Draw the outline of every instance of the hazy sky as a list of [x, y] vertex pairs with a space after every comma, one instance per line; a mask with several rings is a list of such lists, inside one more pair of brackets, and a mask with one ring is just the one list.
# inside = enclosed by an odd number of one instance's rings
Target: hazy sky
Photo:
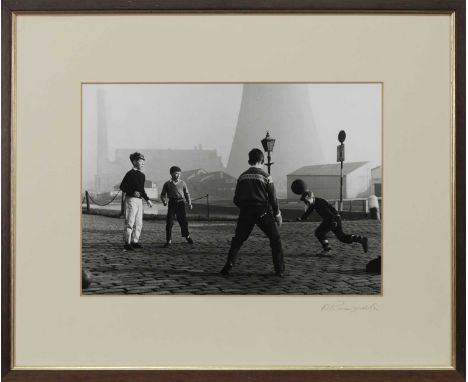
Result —
[[[237, 122], [242, 94], [242, 84], [110, 84], [94, 85], [90, 84], [83, 87], [83, 160], [84, 182], [95, 176], [97, 156], [98, 91], [102, 90], [108, 139], [109, 159], [113, 160], [114, 150], [120, 148], [126, 148], [144, 151], [151, 148], [179, 148], [190, 149], [199, 144], [208, 149], [216, 149], [226, 166]], [[336, 162], [337, 132], [342, 129], [347, 132], [346, 147], [346, 162], [370, 160], [380, 165], [381, 159], [381, 84], [297, 84], [309, 88], [311, 110], [327, 163]]]

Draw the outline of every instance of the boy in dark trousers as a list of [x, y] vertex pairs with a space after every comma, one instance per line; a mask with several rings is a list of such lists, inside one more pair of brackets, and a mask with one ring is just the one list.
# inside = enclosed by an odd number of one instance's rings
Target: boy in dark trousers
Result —
[[125, 242], [124, 247], [125, 250], [130, 250], [142, 248], [142, 247], [139, 243], [139, 238], [141, 233], [143, 222], [143, 206], [142, 199], [144, 199], [150, 208], [152, 204], [144, 189], [145, 181], [145, 176], [141, 171], [144, 166], [145, 159], [143, 155], [137, 152], [130, 155], [130, 159], [134, 168], [127, 172], [121, 183], [120, 188], [125, 194], [125, 205], [126, 209], [124, 238]]
[[263, 170], [264, 156], [262, 151], [256, 148], [251, 150], [248, 154], [249, 158], [248, 162], [251, 167], [240, 175], [238, 179], [234, 197], [234, 203], [240, 210], [234, 237], [232, 239], [226, 263], [220, 273], [224, 276], [228, 276], [235, 263], [239, 251], [242, 245], [249, 237], [256, 224], [266, 235], [269, 238], [275, 272], [276, 276], [280, 277], [284, 277], [285, 268], [284, 264], [282, 244], [280, 234], [278, 228], [282, 223], [282, 219], [276, 195], [275, 188], [271, 176]]
[[186, 183], [180, 179], [181, 169], [176, 166], [172, 166], [170, 169], [171, 180], [167, 181], [164, 185], [160, 196], [164, 206], [168, 205], [166, 220], [166, 242], [164, 247], [170, 247], [172, 236], [172, 229], [174, 221], [174, 217], [176, 217], [181, 229], [181, 235], [186, 238], [186, 239], [189, 244], [193, 244], [193, 240], [190, 236], [186, 214], [185, 201], [191, 211], [192, 206], [190, 197]]
[[291, 185], [292, 191], [296, 194], [301, 195], [301, 201], [303, 201], [307, 207], [307, 209], [301, 217], [296, 218], [297, 221], [304, 221], [315, 209], [323, 220], [322, 222], [315, 231], [315, 235], [323, 247], [322, 256], [331, 256], [331, 249], [325, 235], [331, 230], [339, 240], [344, 243], [350, 244], [354, 242], [361, 244], [364, 252], [368, 252], [368, 239], [364, 236], [345, 234], [342, 229], [341, 217], [334, 207], [329, 204], [326, 200], [315, 196], [307, 187], [304, 181], [297, 179]]

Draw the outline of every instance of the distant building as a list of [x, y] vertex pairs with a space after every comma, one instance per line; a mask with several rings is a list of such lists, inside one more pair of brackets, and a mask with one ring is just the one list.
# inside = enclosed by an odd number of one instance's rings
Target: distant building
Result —
[[109, 160], [108, 130], [107, 125], [105, 96], [104, 91], [99, 91], [97, 99], [98, 105], [98, 116], [97, 147], [99, 147], [97, 159], [97, 173], [94, 180], [94, 186], [91, 191], [95, 193], [108, 193], [112, 191], [115, 184], [119, 183], [123, 178], [126, 172], [133, 167], [129, 159], [130, 154], [136, 151], [140, 152], [146, 157], [145, 166], [143, 169], [147, 179], [152, 179], [160, 185], [165, 181], [170, 179], [169, 168], [172, 166], [178, 166], [183, 170], [197, 168], [202, 168], [208, 171], [224, 171], [225, 168], [220, 157], [215, 149], [204, 149], [200, 144], [191, 149], [145, 149], [140, 147], [136, 147], [127, 149], [117, 149], [115, 152], [115, 158], [113, 161]]
[[181, 175], [181, 179], [187, 182], [198, 175], [207, 173], [207, 171], [201, 168], [196, 169], [186, 171], [182, 171]]
[[132, 166], [128, 156], [135, 151], [141, 152], [145, 157], [145, 166], [143, 170], [147, 178], [154, 179], [159, 185], [170, 179], [170, 175], [169, 170], [171, 166], [177, 165], [183, 170], [195, 166], [206, 169], [209, 171], [222, 171], [224, 168], [221, 159], [217, 154], [217, 150], [209, 150], [199, 149], [193, 150], [173, 149], [117, 149], [114, 162], [109, 161], [104, 157], [100, 156], [99, 160], [101, 164], [98, 167], [98, 172], [95, 183], [98, 192], [104, 192], [112, 190], [113, 186], [122, 179], [125, 174]]
[[[197, 169], [182, 174], [181, 178], [186, 181], [188, 188], [193, 199], [204, 195], [209, 194], [210, 198], [219, 199], [232, 199], [233, 197], [237, 182], [237, 179], [223, 171], [206, 172], [204, 169]], [[184, 176], [185, 174], [189, 176]]]
[[[143, 172], [149, 177], [157, 182], [170, 179], [169, 169], [173, 166], [178, 166], [184, 171], [187, 169], [193, 169], [194, 167], [206, 169], [208, 171], [216, 171], [224, 169], [221, 159], [217, 154], [217, 150], [205, 150], [201, 149], [143, 149], [139, 150], [145, 157], [145, 165]], [[129, 162], [129, 155], [136, 150], [121, 149], [116, 150], [115, 163], [121, 163], [123, 167]]]
[[371, 192], [370, 190], [371, 195], [376, 195], [374, 196], [381, 197], [382, 195], [382, 175], [381, 166], [377, 166], [379, 167], [372, 168], [371, 171]]
[[[325, 199], [339, 199], [340, 195], [340, 163], [304, 166], [287, 175], [287, 199], [296, 199], [299, 197], [293, 193], [290, 188], [292, 182], [296, 179], [301, 179], [305, 181], [310, 189], [317, 195]], [[371, 162], [352, 162], [343, 164], [343, 199], [358, 198], [369, 197], [371, 189]]]
[[[158, 192], [158, 188], [155, 182], [146, 179], [144, 188], [146, 193], [150, 199], [156, 199], [159, 197]], [[111, 196], [115, 196], [120, 190], [120, 183], [116, 185], [115, 185], [112, 192], [110, 194]]]

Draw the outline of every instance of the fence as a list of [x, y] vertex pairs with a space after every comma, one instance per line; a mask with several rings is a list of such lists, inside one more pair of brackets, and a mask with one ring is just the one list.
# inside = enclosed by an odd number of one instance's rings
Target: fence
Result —
[[191, 200], [193, 201], [191, 202], [199, 200], [206, 198], [206, 216], [207, 220], [210, 220], [210, 209], [209, 198], [209, 194], [208, 194], [201, 196]]
[[[369, 198], [355, 198], [353, 199], [343, 199], [341, 211], [352, 212], [363, 212], [367, 214], [369, 213]], [[335, 209], [339, 210], [339, 199], [333, 199], [327, 201], [336, 208]], [[377, 199], [379, 203], [379, 208], [381, 211], [381, 202], [382, 198], [378, 197]]]
[[[368, 198], [355, 198], [353, 199], [343, 199], [341, 211], [350, 212], [362, 212], [368, 214], [369, 212], [369, 203]], [[328, 199], [327, 201], [338, 211], [340, 210], [339, 205], [339, 199]], [[291, 204], [298, 203], [298, 200], [281, 199], [279, 202], [281, 204]], [[382, 205], [381, 200], [383, 199], [378, 196], [379, 206], [381, 210]]]
[[[120, 213], [120, 217], [125, 217], [125, 193], [118, 191], [116, 195], [110, 200], [106, 202], [102, 202], [100, 203], [93, 198], [90, 193], [86, 190], [84, 196], [82, 200], [82, 205], [86, 202], [86, 211], [88, 214], [91, 210], [91, 204], [96, 205], [101, 207], [108, 206], [116, 200], [119, 195], [121, 195], [121, 199], [120, 204], [121, 204]], [[192, 199], [192, 202], [206, 198], [206, 218], [210, 221], [210, 209], [209, 194], [208, 194]]]
[[[102, 207], [107, 206], [115, 202], [119, 196], [121, 196], [120, 205], [120, 217], [125, 217], [125, 194], [120, 191], [109, 200], [105, 202], [96, 200], [97, 197], [93, 198], [89, 192], [85, 190], [85, 194], [82, 201], [82, 204], [86, 203], [86, 211], [88, 214], [91, 210], [91, 204]], [[357, 198], [353, 199], [343, 199], [342, 212], [358, 213], [358, 215], [364, 214], [366, 217], [369, 213], [369, 203], [368, 198]], [[192, 203], [198, 200], [206, 199], [205, 210], [202, 205], [194, 206], [193, 214], [200, 216], [204, 215], [207, 220], [210, 220], [211, 211], [210, 200], [210, 195], [206, 194], [192, 199]], [[292, 212], [297, 209], [301, 203], [297, 200], [279, 199], [280, 208], [285, 208], [285, 212], [290, 210]], [[232, 206], [226, 207], [220, 212], [220, 206], [214, 205], [214, 212], [217, 216], [220, 214], [238, 214], [236, 209], [234, 213], [226, 212], [226, 208], [233, 208]], [[327, 201], [335, 207], [335, 209], [339, 210], [339, 199], [331, 199]], [[382, 214], [382, 208], [381, 197], [378, 198], [380, 209], [380, 214]], [[289, 203], [292, 208], [286, 207]]]

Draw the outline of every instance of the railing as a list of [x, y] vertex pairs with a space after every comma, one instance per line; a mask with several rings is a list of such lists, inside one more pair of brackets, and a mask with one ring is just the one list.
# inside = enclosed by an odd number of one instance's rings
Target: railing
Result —
[[[86, 203], [86, 212], [90, 212], [91, 208], [89, 207], [93, 204], [102, 207], [109, 205], [115, 201], [121, 193], [121, 206], [120, 217], [125, 216], [125, 193], [118, 191], [116, 195], [110, 200], [104, 203], [102, 202], [100, 203], [95, 200], [86, 189], [84, 196], [82, 200], [82, 204]], [[206, 198], [206, 214], [207, 220], [210, 220], [210, 212], [209, 193], [196, 198], [192, 199], [192, 202]]]
[[[352, 212], [363, 212], [367, 214], [369, 213], [369, 203], [368, 198], [353, 198], [351, 199], [343, 199], [342, 203], [342, 207], [341, 211]], [[340, 210], [339, 205], [339, 199], [327, 199], [328, 203], [334, 206], [334, 208], [338, 211]], [[302, 203], [297, 200], [283, 199], [279, 199], [279, 204], [287, 204]], [[381, 202], [382, 198], [378, 196], [379, 205], [381, 208]]]
[[[369, 212], [369, 198], [354, 198], [352, 199], [343, 199], [342, 204], [342, 209], [339, 208], [339, 203], [340, 203], [339, 199], [329, 199], [328, 202], [334, 206], [338, 210], [350, 212], [365, 212], [367, 215]], [[380, 209], [382, 197], [376, 197], [379, 202], [379, 207]]]
[[83, 198], [82, 203], [86, 202], [86, 210], [89, 214], [90, 210], [90, 205], [93, 204], [102, 207], [109, 205], [115, 201], [119, 195], [120, 193], [121, 195], [121, 212], [120, 216], [124, 216], [125, 212], [124, 203], [125, 198], [125, 194], [119, 190], [116, 194], [112, 199], [107, 202], [103, 203], [102, 202], [100, 203], [93, 198], [90, 193], [86, 190]]
[[206, 214], [207, 220], [210, 220], [210, 209], [209, 198], [209, 194], [208, 194], [201, 196], [191, 200], [193, 201], [191, 202], [199, 200], [206, 198]]

